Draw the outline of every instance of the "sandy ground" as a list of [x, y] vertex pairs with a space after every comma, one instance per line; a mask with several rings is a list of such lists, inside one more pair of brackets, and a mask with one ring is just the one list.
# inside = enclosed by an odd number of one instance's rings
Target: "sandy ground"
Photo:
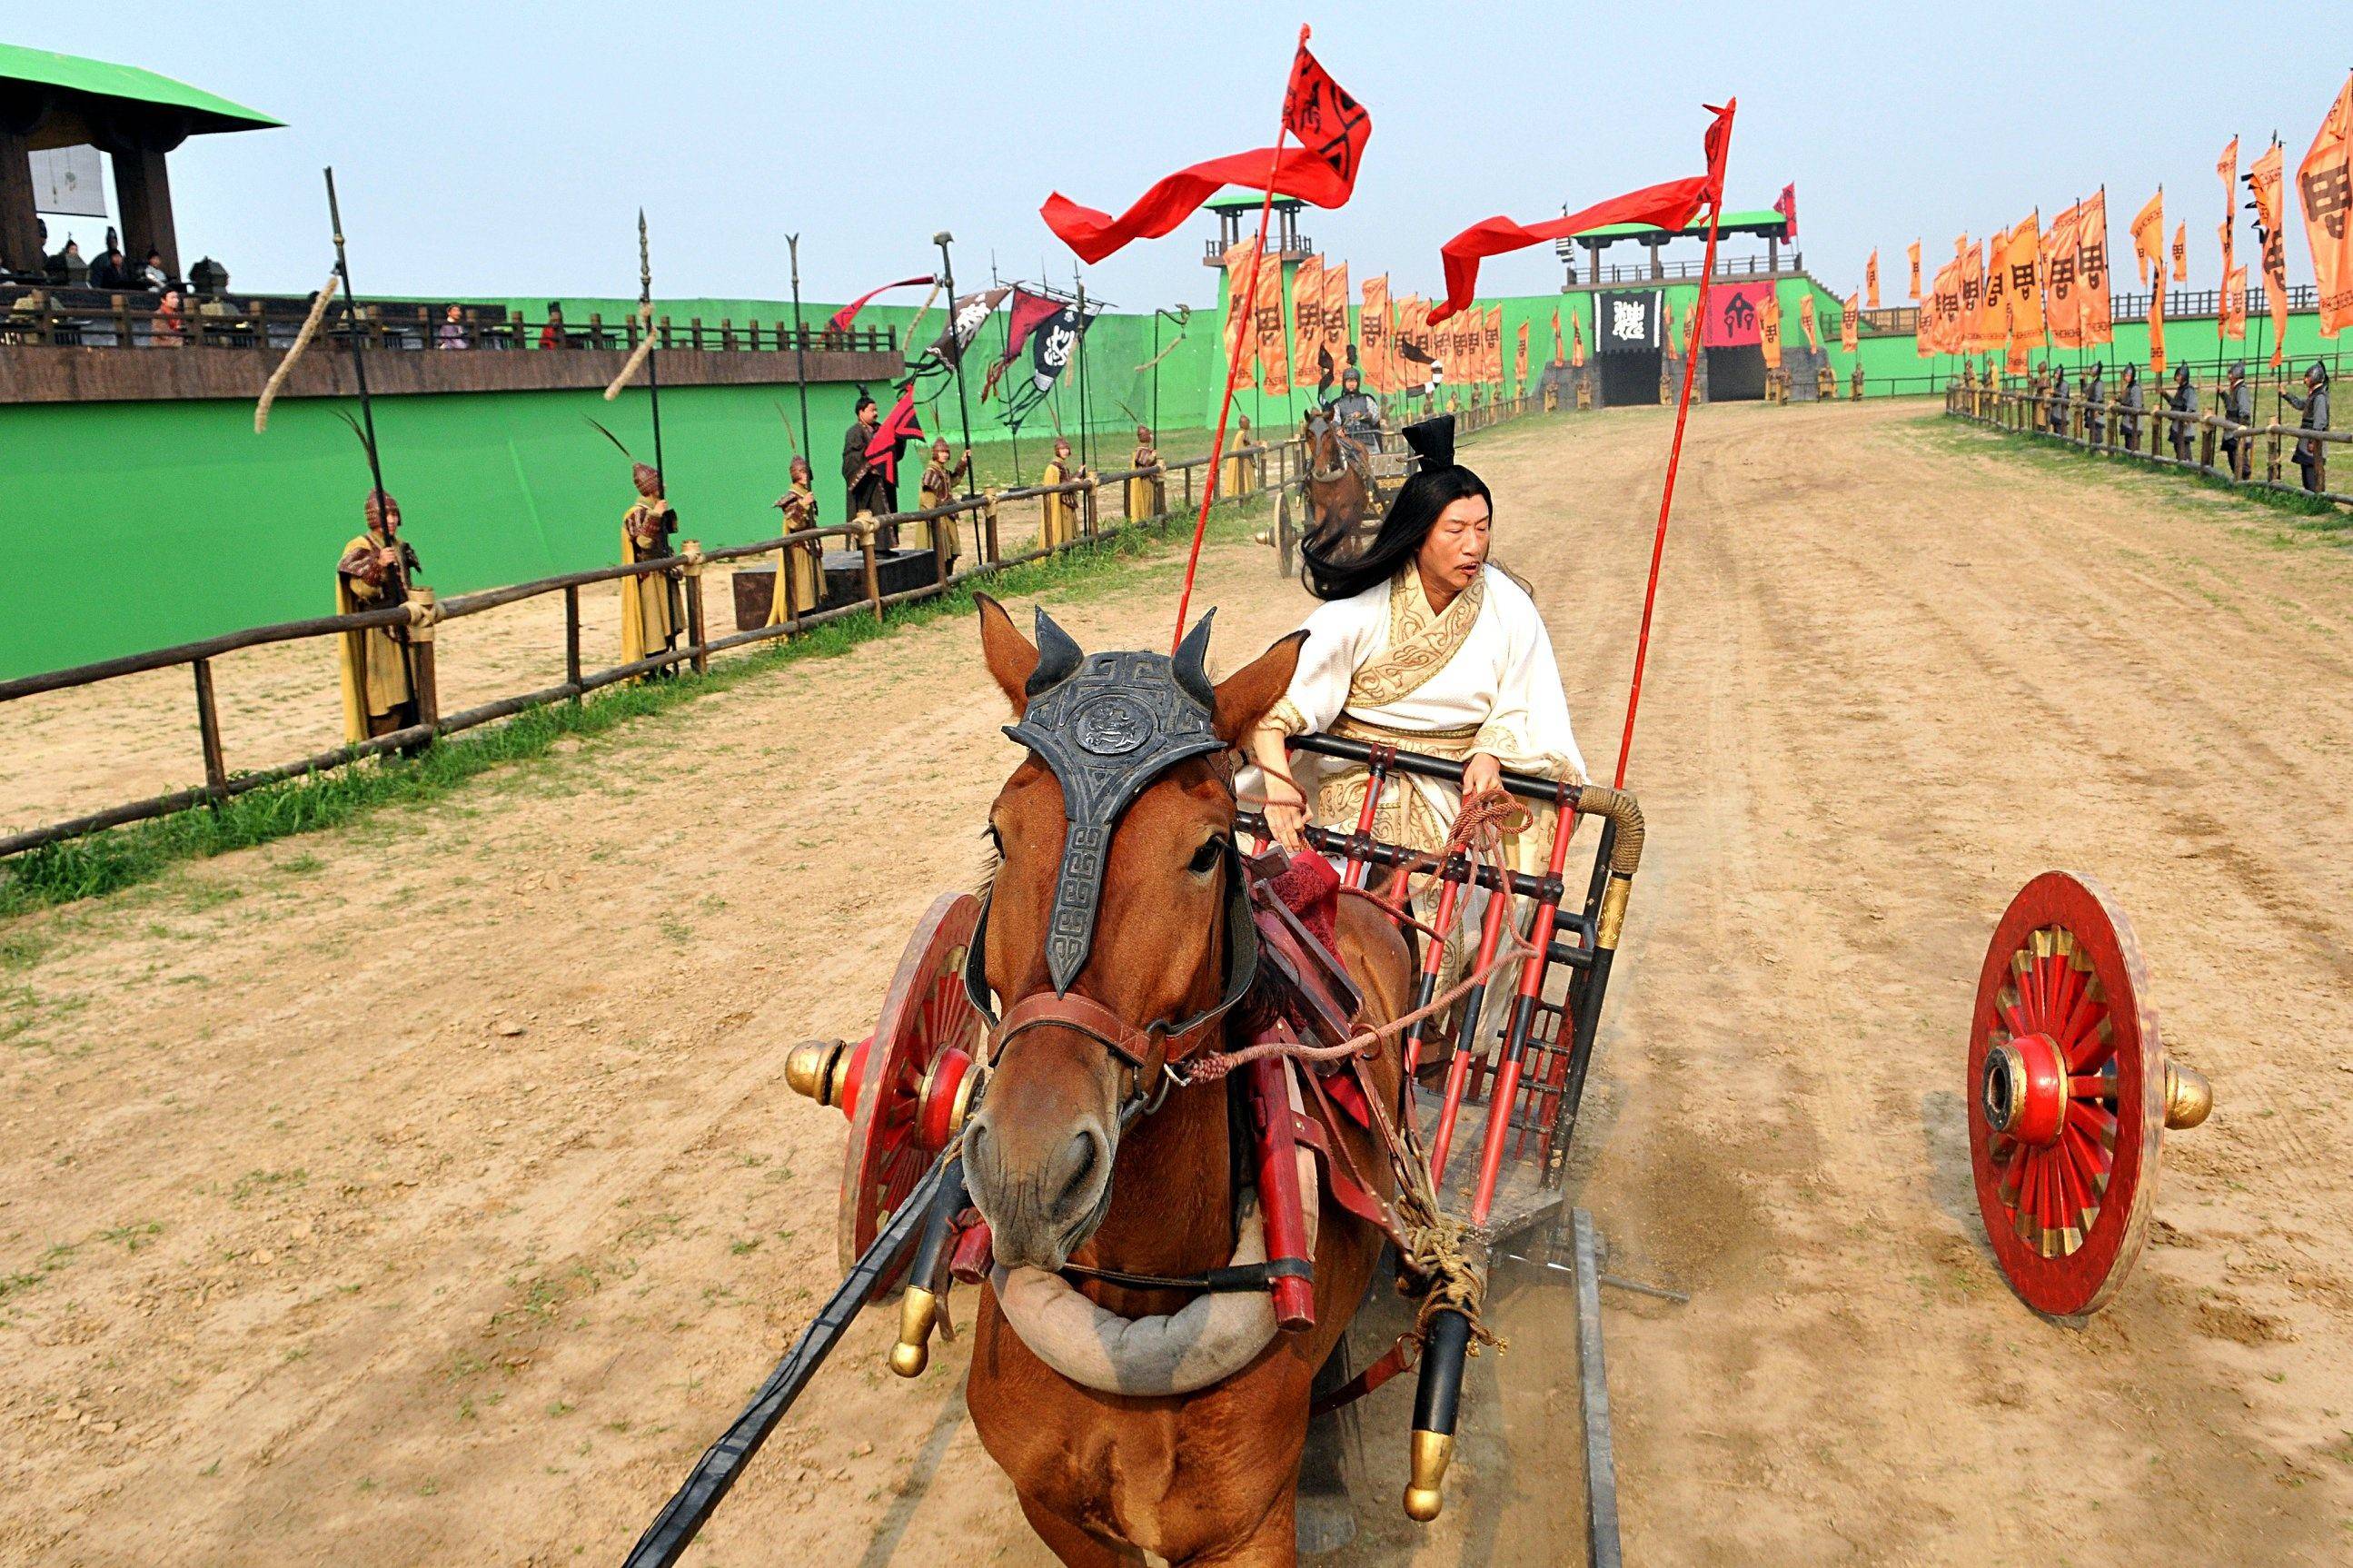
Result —
[[[2353, 556], [2294, 540], [2280, 516], [2172, 483], [2031, 459], [1906, 406], [1755, 406], [1695, 416], [1632, 776], [1653, 826], [1598, 1058], [1578, 1178], [1625, 1273], [1692, 1291], [1686, 1308], [1612, 1295], [1607, 1317], [1630, 1560], [1666, 1563], [2339, 1563], [2353, 1550], [2353, 1137], [2347, 1121], [2353, 837], [2341, 804], [2353, 723]], [[613, 1562], [838, 1276], [831, 1222], [843, 1123], [784, 1089], [784, 1047], [867, 1026], [906, 930], [936, 891], [970, 883], [982, 806], [1013, 761], [967, 626], [939, 625], [779, 673], [415, 810], [191, 868], [167, 884], [0, 927], [0, 1559], [49, 1564]], [[2051, 864], [2098, 873], [2135, 917], [2172, 1047], [2215, 1080], [2214, 1121], [2168, 1141], [2153, 1246], [2110, 1310], [2079, 1331], [2033, 1318], [1994, 1272], [1968, 1187], [1960, 1070], [1972, 989], [1992, 920], [2020, 882]], [[863, 1321], [696, 1548], [705, 1564], [1040, 1561], [960, 1409], [961, 1342], [913, 1386], [882, 1371], [889, 1323]], [[1522, 426], [1473, 448], [1498, 497], [1503, 557], [1537, 585], [1589, 759], [1605, 774], [1615, 749], [1666, 424], [1643, 412]], [[1567, 1292], [1523, 1282], [1500, 1313], [1513, 1351], [1478, 1363], [1472, 1442], [1440, 1524], [1423, 1537], [1393, 1521], [1409, 1399], [1401, 1384], [1369, 1402], [1360, 1563], [1576, 1563], [1582, 1555]], [[1204, 563], [1228, 665], [1296, 621], [1304, 604], [1248, 545]], [[1175, 577], [1166, 563], [1058, 614], [1091, 647], [1162, 637]]]

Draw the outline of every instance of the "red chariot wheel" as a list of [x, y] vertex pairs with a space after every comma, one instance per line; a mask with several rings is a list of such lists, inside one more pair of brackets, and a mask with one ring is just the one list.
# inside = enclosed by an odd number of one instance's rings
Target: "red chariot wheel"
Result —
[[[797, 1047], [786, 1061], [786, 1079], [797, 1090], [841, 1110], [850, 1121], [839, 1199], [837, 1233], [845, 1270], [872, 1244], [885, 1221], [911, 1194], [937, 1153], [959, 1131], [974, 1085], [983, 1021], [965, 993], [962, 973], [982, 907], [970, 893], [951, 893], [938, 898], [915, 926], [892, 980], [872, 1036], [853, 1045], [828, 1041]], [[878, 1283], [877, 1299], [897, 1285], [893, 1277]]]
[[2096, 881], [2055, 870], [2034, 878], [2017, 894], [1997, 926], [1978, 982], [1968, 1049], [1968, 1122], [1972, 1166], [1978, 1204], [1997, 1258], [2012, 1289], [2031, 1309], [2057, 1320], [2081, 1319], [2108, 1301], [2139, 1256], [2152, 1204], [2162, 1129], [2195, 1125], [2210, 1103], [2202, 1078], [2168, 1065], [2147, 991], [2147, 969], [2126, 918]]

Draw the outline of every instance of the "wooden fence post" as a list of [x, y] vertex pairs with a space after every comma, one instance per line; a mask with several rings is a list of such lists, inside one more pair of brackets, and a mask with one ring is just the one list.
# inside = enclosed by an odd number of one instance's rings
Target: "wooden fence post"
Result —
[[577, 584], [567, 584], [564, 590], [565, 618], [565, 679], [571, 689], [571, 700], [576, 707], [583, 700], [582, 690], [580, 602]]
[[867, 596], [871, 603], [875, 620], [879, 625], [885, 617], [880, 587], [875, 545], [877, 524], [871, 513], [860, 513], [859, 521], [859, 532]]
[[210, 659], [198, 658], [192, 665], [209, 808], [217, 813], [226, 795], [227, 778]]
[[993, 570], [1001, 563], [998, 502], [998, 490], [991, 489], [984, 495], [984, 511], [985, 542], [981, 552], [983, 563]]
[[704, 563], [699, 541], [690, 539], [683, 542], [681, 552], [684, 560], [685, 594], [692, 668], [698, 675], [708, 672], [703, 589]]
[[420, 724], [438, 727], [439, 717], [434, 631], [437, 619], [434, 590], [427, 587], [411, 588], [408, 603], [417, 608], [407, 634], [411, 656], [413, 691]]

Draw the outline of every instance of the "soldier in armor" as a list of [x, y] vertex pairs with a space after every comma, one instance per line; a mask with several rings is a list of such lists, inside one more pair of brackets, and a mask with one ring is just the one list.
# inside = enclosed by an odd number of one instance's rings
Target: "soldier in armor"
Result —
[[2104, 380], [2105, 363], [2095, 360], [2083, 377], [2079, 389], [2084, 437], [2090, 445], [2105, 445], [2106, 437], [2105, 390]]
[[2119, 389], [2118, 401], [2121, 412], [2118, 419], [2117, 440], [2126, 450], [2137, 450], [2141, 432], [2141, 415], [2145, 405], [2139, 381], [2137, 362], [2126, 364], [2123, 386]]
[[1817, 374], [1817, 396], [1820, 401], [1828, 402], [1835, 400], [1837, 386], [1834, 370], [1826, 358], [1819, 363]]
[[[672, 648], [682, 621], [674, 566], [621, 579], [621, 634], [623, 664], [634, 663]], [[674, 554], [670, 541], [678, 525], [676, 513], [665, 498], [661, 474], [650, 465], [634, 461], [631, 476], [639, 499], [625, 511], [621, 531], [621, 559], [624, 565], [649, 562]], [[676, 665], [667, 665], [658, 673], [674, 676]]]
[[[805, 616], [817, 608], [822, 597], [821, 542], [789, 543], [779, 552], [767, 626], [780, 626], [794, 616]], [[805, 457], [797, 454], [790, 459], [788, 489], [774, 505], [780, 511], [783, 531], [787, 535], [811, 531], [820, 526], [811, 466]]]
[[[406, 628], [395, 626], [344, 632], [340, 638], [341, 679], [346, 743], [354, 743], [407, 727], [418, 721]], [[406, 603], [419, 563], [414, 548], [397, 538], [402, 518], [396, 502], [385, 492], [373, 489], [365, 504], [366, 531], [352, 539], [338, 561], [335, 588], [337, 613], [346, 615], [389, 608]]]
[[[2189, 365], [2177, 366], [2173, 385], [2164, 395], [2167, 407], [2178, 416], [2195, 416], [2199, 411], [2197, 390], [2192, 383]], [[2177, 461], [2188, 462], [2191, 448], [2191, 426], [2185, 418], [2169, 420], [2172, 454]]]
[[[2304, 396], [2283, 391], [2282, 400], [2303, 413], [2299, 427], [2307, 432], [2327, 431], [2331, 427], [2327, 373], [2323, 363], [2316, 360], [2306, 374]], [[2325, 491], [2327, 443], [2307, 436], [2298, 440], [2294, 459], [2302, 471], [2303, 489], [2312, 493]]]
[[2221, 416], [2236, 429], [2226, 428], [2221, 444], [2227, 456], [2232, 475], [2242, 482], [2251, 477], [2253, 442], [2249, 430], [2253, 419], [2253, 392], [2246, 379], [2246, 367], [2243, 362], [2233, 363], [2221, 398]]
[[2048, 393], [2049, 398], [2046, 432], [2052, 436], [2063, 437], [2068, 432], [2068, 384], [2064, 367], [2053, 363]]
[[1865, 373], [1859, 355], [1850, 374], [1850, 400], [1860, 402], [1864, 396]]
[[1330, 411], [1340, 422], [1343, 433], [1352, 441], [1370, 449], [1377, 449], [1383, 424], [1382, 411], [1377, 400], [1362, 390], [1360, 371], [1353, 364], [1344, 369], [1341, 379], [1341, 394], [1331, 405]]

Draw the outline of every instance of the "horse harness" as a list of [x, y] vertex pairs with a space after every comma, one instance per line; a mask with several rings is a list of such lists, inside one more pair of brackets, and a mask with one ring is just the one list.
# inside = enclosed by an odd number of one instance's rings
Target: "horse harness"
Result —
[[[1013, 1039], [1040, 1026], [1068, 1029], [1092, 1040], [1121, 1063], [1130, 1074], [1117, 1116], [1122, 1128], [1156, 1110], [1170, 1090], [1195, 1081], [1181, 1067], [1211, 1029], [1264, 984], [1271, 1007], [1319, 1034], [1345, 1038], [1358, 999], [1335, 961], [1279, 903], [1262, 896], [1255, 908], [1246, 863], [1229, 838], [1224, 845], [1226, 977], [1218, 1001], [1187, 1016], [1135, 1026], [1103, 1004], [1071, 990], [1092, 950], [1113, 833], [1123, 812], [1154, 781], [1187, 758], [1208, 755], [1229, 792], [1235, 783], [1229, 747], [1216, 733], [1206, 656], [1213, 610], [1186, 636], [1174, 657], [1129, 651], [1086, 654], [1040, 608], [1036, 612], [1039, 663], [1027, 681], [1027, 710], [1003, 732], [1040, 757], [1062, 787], [1068, 823], [1045, 941], [1050, 986], [1009, 1002], [1001, 1018], [994, 1009], [986, 968], [988, 904], [986, 899], [966, 954], [964, 979], [967, 998], [989, 1026], [988, 1064], [993, 1068]], [[1327, 1130], [1342, 1115], [1313, 1072], [1303, 1072], [1321, 1117], [1274, 1108], [1292, 1118], [1292, 1137], [1321, 1154], [1335, 1200], [1402, 1245], [1406, 1228]], [[1126, 1288], [1215, 1291], [1264, 1289], [1278, 1274], [1303, 1272], [1295, 1260], [1276, 1259], [1181, 1279], [1072, 1266], [1065, 1272]], [[1382, 1137], [1395, 1138], [1360, 1055], [1347, 1058]], [[1277, 962], [1262, 965], [1261, 952], [1271, 948]]]

